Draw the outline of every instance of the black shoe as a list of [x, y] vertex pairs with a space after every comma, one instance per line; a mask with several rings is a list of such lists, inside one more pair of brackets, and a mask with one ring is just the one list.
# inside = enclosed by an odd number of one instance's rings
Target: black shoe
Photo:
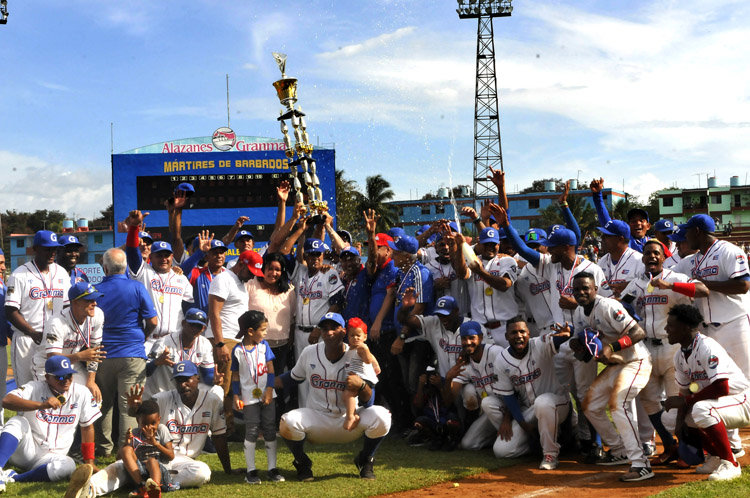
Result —
[[589, 464], [594, 464], [603, 457], [604, 453], [602, 447], [595, 444], [592, 449], [585, 454], [584, 459], [584, 463]]
[[280, 474], [279, 470], [277, 468], [273, 468], [268, 471], [268, 475], [269, 481], [274, 482], [284, 482], [285, 480], [284, 476]]
[[312, 462], [306, 454], [304, 461], [293, 460], [295, 461], [291, 462], [297, 471], [297, 477], [299, 481], [306, 482], [311, 482], [314, 478], [312, 470]]
[[245, 482], [249, 484], [259, 484], [261, 483], [261, 479], [259, 478], [257, 469], [249, 471], [248, 471], [245, 478]]
[[360, 478], [370, 480], [374, 480], [376, 477], [373, 470], [374, 458], [370, 457], [364, 458], [360, 452], [354, 459], [354, 463], [357, 468], [359, 472]]

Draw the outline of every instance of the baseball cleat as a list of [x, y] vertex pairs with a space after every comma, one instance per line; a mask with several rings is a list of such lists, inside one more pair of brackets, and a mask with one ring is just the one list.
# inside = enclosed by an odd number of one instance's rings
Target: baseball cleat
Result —
[[360, 452], [354, 459], [354, 463], [357, 468], [359, 472], [360, 478], [368, 480], [373, 480], [376, 478], [373, 467], [374, 461], [374, 457], [363, 457]]
[[719, 466], [709, 475], [708, 480], [713, 481], [731, 480], [740, 477], [742, 473], [741, 466], [732, 462], [725, 460], [720, 460]]
[[606, 451], [601, 458], [596, 461], [596, 465], [609, 466], [622, 465], [629, 464], [629, 460], [627, 456], [617, 456], [613, 455], [610, 451]]
[[742, 457], [746, 455], [744, 448], [744, 447], [740, 448], [732, 448], [732, 450], [735, 460]]
[[557, 468], [559, 464], [558, 458], [552, 455], [547, 454], [549, 455], [545, 455], [538, 469], [545, 470], [553, 470]]
[[696, 473], [703, 474], [712, 474], [719, 466], [722, 460], [717, 456], [709, 455], [704, 463], [696, 467]]
[[253, 469], [255, 470], [248, 471], [246, 474], [245, 478], [245, 482], [249, 484], [261, 484], [261, 479], [259, 478], [257, 469]]
[[310, 482], [314, 480], [312, 469], [312, 461], [305, 454], [305, 461], [299, 462], [301, 461], [294, 460], [292, 463], [297, 471], [297, 477], [299, 481], [306, 482]]
[[285, 480], [284, 476], [279, 472], [278, 468], [273, 468], [268, 471], [268, 475], [269, 481], [274, 482], [284, 482]]
[[93, 473], [93, 467], [89, 464], [83, 464], [76, 469], [71, 476], [69, 485], [63, 498], [87, 498], [91, 496], [90, 489], [90, 480]]
[[648, 479], [653, 478], [655, 475], [650, 467], [636, 467], [632, 466], [629, 471], [621, 476], [620, 480], [624, 482], [631, 482], [640, 481]]

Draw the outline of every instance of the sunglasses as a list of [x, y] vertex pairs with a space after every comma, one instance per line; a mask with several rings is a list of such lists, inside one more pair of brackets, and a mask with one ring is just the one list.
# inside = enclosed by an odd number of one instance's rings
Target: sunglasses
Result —
[[52, 376], [56, 379], [61, 382], [63, 382], [72, 379], [73, 375], [74, 374], [65, 374], [67, 375], [59, 376]]

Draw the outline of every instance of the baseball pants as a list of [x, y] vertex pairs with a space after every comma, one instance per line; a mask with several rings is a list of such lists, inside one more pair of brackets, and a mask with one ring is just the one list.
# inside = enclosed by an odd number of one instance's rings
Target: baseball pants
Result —
[[26, 471], [47, 464], [47, 471], [50, 481], [58, 481], [68, 479], [76, 468], [75, 460], [65, 455], [50, 453], [48, 449], [38, 447], [34, 440], [29, 422], [23, 416], [15, 416], [10, 418], [3, 428], [2, 432], [11, 434], [19, 441], [18, 445], [9, 460], [10, 464]]
[[[194, 460], [184, 455], [176, 454], [174, 459], [166, 466], [170, 471], [172, 483], [179, 484], [181, 488], [198, 487], [210, 481], [211, 473], [210, 469], [206, 463]], [[94, 496], [100, 496], [114, 492], [129, 482], [127, 473], [122, 460], [118, 460], [92, 476], [90, 483]]]
[[710, 427], [719, 423], [723, 422], [727, 429], [734, 429], [743, 428], [750, 425], [750, 390], [747, 390], [742, 393], [735, 395], [729, 395], [716, 399], [700, 401], [694, 404], [691, 410], [687, 415], [685, 420], [688, 425], [693, 427], [704, 428]]
[[[557, 375], [560, 384], [568, 390], [577, 401], [580, 408], [582, 402], [595, 379], [597, 374], [597, 363], [592, 360], [587, 363], [577, 360], [568, 342], [566, 342], [560, 346], [558, 353], [554, 357], [554, 362]], [[577, 415], [577, 428], [579, 440], [593, 440], [586, 416]]]
[[[305, 348], [310, 345], [309, 340], [310, 332], [306, 332], [295, 326], [294, 339], [294, 355], [295, 363]], [[298, 395], [298, 403], [300, 409], [306, 407], [306, 403], [310, 388], [308, 383], [304, 382], [297, 385]]]
[[[643, 407], [648, 415], [653, 415], [662, 410], [661, 402], [665, 392], [667, 398], [679, 395], [679, 388], [674, 378], [674, 356], [680, 345], [669, 345], [665, 343], [659, 347], [647, 342], [647, 348], [651, 354], [652, 368], [649, 380], [647, 384], [640, 393], [638, 397], [641, 401]], [[669, 432], [675, 432], [676, 411], [662, 413], [662, 422]]]
[[363, 434], [370, 439], [376, 439], [387, 435], [391, 425], [391, 416], [389, 411], [381, 406], [374, 405], [357, 409], [357, 413], [360, 417], [360, 422], [354, 430], [350, 431], [343, 428], [345, 414], [329, 414], [306, 408], [296, 409], [282, 415], [279, 429], [283, 438], [292, 441], [300, 441], [305, 440], [312, 443], [348, 443], [359, 439]]
[[30, 381], [34, 380], [33, 369], [33, 358], [37, 347], [32, 338], [15, 330], [11, 340], [11, 360], [15, 379], [18, 387], [22, 386]]
[[[634, 467], [648, 467], [649, 463], [644, 454], [638, 434], [637, 421], [634, 414], [634, 399], [647, 383], [650, 376], [651, 366], [649, 358], [613, 365], [609, 365], [599, 374], [586, 395], [583, 404], [585, 414], [613, 455], [617, 456], [626, 455]], [[606, 407], [609, 407], [614, 426], [607, 416]]]
[[727, 352], [747, 378], [750, 379], [750, 315], [744, 315], [734, 320], [718, 325], [708, 324], [702, 328], [702, 332], [707, 336], [717, 341]]

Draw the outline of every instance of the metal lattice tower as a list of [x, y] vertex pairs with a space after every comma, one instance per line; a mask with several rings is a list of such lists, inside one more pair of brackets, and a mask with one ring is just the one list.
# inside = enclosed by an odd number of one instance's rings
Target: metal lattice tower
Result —
[[457, 13], [461, 19], [478, 19], [476, 65], [474, 145], [473, 194], [475, 203], [478, 198], [495, 194], [495, 187], [487, 178], [490, 173], [490, 168], [503, 170], [495, 65], [493, 17], [509, 17], [513, 11], [512, 0], [458, 0]]

